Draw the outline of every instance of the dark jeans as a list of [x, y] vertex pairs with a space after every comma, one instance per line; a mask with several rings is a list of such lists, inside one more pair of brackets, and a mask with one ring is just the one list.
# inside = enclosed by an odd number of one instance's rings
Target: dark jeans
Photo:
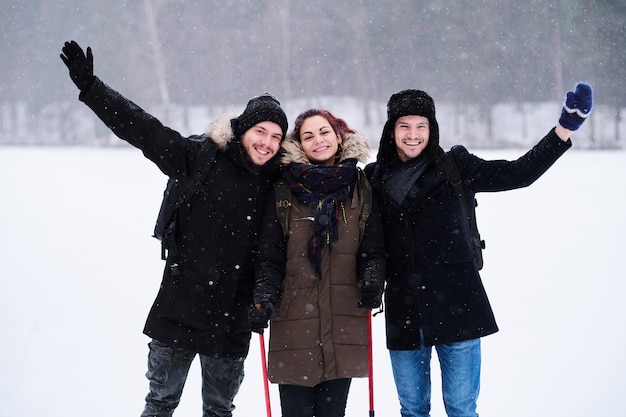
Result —
[[[196, 353], [180, 348], [174, 348], [152, 339], [149, 344], [148, 369], [146, 376], [149, 381], [150, 391], [146, 398], [146, 404], [141, 417], [171, 417], [180, 400], [189, 369]], [[217, 358], [198, 354], [202, 369], [202, 383], [203, 417], [231, 417], [234, 408], [233, 401], [239, 389], [244, 377], [244, 358], [233, 359], [225, 358]]]
[[321, 383], [313, 387], [308, 387], [293, 385], [279, 385], [279, 390], [281, 403], [282, 417], [342, 417], [344, 416], [351, 379], [347, 378], [327, 381]]

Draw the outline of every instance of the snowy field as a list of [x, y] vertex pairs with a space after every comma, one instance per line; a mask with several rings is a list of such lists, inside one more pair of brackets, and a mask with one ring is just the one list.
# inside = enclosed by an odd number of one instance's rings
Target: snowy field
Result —
[[[0, 148], [0, 338], [0, 417], [91, 417], [139, 416], [148, 387], [145, 378], [148, 339], [142, 333], [143, 324], [159, 285], [162, 266], [159, 243], [150, 236], [166, 178], [135, 149], [37, 148]], [[626, 151], [582, 151], [572, 149], [530, 189], [479, 196], [478, 220], [480, 230], [487, 243], [483, 277], [501, 332], [483, 339], [483, 372], [479, 411], [482, 417], [569, 416], [616, 416], [622, 414], [621, 399], [626, 389], [625, 311]], [[384, 338], [383, 317], [374, 318], [375, 416], [400, 416]], [[264, 417], [265, 411], [258, 339], [254, 334], [243, 386], [237, 398], [235, 416]], [[195, 362], [176, 416], [201, 416], [199, 365]], [[348, 417], [368, 416], [367, 380], [353, 381], [347, 413]], [[437, 358], [433, 358], [433, 417], [445, 417], [440, 394]], [[475, 151], [484, 158], [514, 158], [524, 151]], [[273, 416], [280, 416], [277, 386], [271, 386]]]

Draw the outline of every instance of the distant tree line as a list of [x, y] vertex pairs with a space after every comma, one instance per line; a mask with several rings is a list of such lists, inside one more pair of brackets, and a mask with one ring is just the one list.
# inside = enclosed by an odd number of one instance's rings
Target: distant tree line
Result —
[[7, 130], [17, 106], [25, 106], [27, 115], [56, 112], [63, 106], [56, 103], [76, 98], [67, 92], [72, 88], [58, 55], [64, 40], [73, 39], [94, 49], [96, 75], [143, 106], [161, 107], [165, 118], [171, 105], [184, 106], [245, 104], [246, 99], [262, 91], [270, 91], [284, 101], [326, 96], [361, 98], [366, 116], [371, 102], [384, 102], [390, 94], [404, 88], [421, 88], [431, 93], [438, 102], [452, 103], [460, 110], [478, 105], [485, 126], [491, 126], [492, 108], [499, 103], [535, 103], [561, 100], [564, 92], [581, 79], [594, 85], [597, 101], [610, 108], [615, 126], [615, 139], [619, 139], [620, 118], [626, 103], [626, 2], [619, 0], [588, 1], [582, 0], [526, 0], [518, 3], [505, 0], [460, 1], [380, 0], [349, 0], [319, 1], [297, 0], [222, 0], [195, 2], [156, 0], [97, 2], [32, 0], [8, 6], [0, 20], [0, 80], [0, 100], [4, 116], [0, 118], [0, 133]]

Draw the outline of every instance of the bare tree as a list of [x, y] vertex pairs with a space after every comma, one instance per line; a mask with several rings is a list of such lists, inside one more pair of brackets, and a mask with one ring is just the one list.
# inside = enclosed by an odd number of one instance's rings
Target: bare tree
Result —
[[144, 0], [144, 9], [150, 38], [150, 42], [153, 52], [161, 102], [163, 107], [164, 114], [162, 117], [165, 124], [169, 124], [169, 113], [171, 105], [166, 76], [164, 59], [161, 50], [161, 46], [158, 38], [158, 34], [154, 11], [152, 0]]
[[282, 62], [281, 68], [282, 70], [281, 75], [283, 95], [288, 98], [292, 98], [290, 68], [291, 35], [290, 20], [291, 0], [282, 0], [279, 12], [280, 17], [281, 39], [281, 64]]

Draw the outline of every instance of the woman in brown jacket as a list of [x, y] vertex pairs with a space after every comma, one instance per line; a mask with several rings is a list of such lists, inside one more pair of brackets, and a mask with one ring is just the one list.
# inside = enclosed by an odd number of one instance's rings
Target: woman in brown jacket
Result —
[[[255, 306], [251, 308], [251, 326], [254, 331], [262, 332], [271, 316], [268, 371], [270, 381], [279, 384], [282, 417], [344, 417], [351, 378], [368, 376], [368, 360], [367, 309], [377, 308], [381, 302], [385, 267], [382, 225], [376, 201], [372, 200], [371, 189], [356, 162], [365, 162], [369, 152], [366, 140], [347, 125], [345, 121], [324, 110], [310, 109], [297, 117], [294, 130], [284, 142], [282, 161], [283, 185], [275, 185], [277, 200], [267, 199], [260, 236], [256, 266]], [[286, 221], [279, 218], [277, 206], [288, 207]], [[283, 201], [281, 187], [288, 187], [287, 198]]]

